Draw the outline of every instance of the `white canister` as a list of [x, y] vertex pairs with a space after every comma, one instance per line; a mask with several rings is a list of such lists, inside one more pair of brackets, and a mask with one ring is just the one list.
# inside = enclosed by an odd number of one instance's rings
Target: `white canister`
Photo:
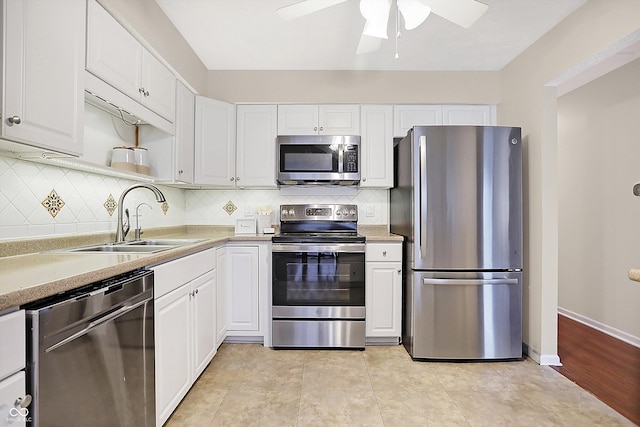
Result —
[[264, 234], [264, 229], [272, 227], [272, 215], [262, 215], [258, 214], [257, 216], [256, 214], [257, 224], [257, 230], [258, 234]]
[[138, 173], [150, 175], [150, 169], [148, 161], [148, 153], [146, 148], [140, 147], [133, 147], [133, 149], [135, 160], [136, 169]]
[[112, 152], [111, 167], [132, 172], [137, 172], [135, 161], [134, 152], [132, 148], [124, 146], [117, 147], [113, 147]]

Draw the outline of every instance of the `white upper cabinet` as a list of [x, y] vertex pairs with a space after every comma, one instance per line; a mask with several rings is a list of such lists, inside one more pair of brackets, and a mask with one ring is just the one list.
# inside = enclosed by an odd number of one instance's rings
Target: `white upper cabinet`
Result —
[[304, 104], [300, 105], [278, 105], [278, 135], [360, 135], [360, 106], [347, 104], [323, 105], [311, 105]]
[[360, 188], [366, 188], [370, 187], [387, 188], [393, 187], [393, 107], [389, 105], [361, 105], [361, 124], [362, 128], [361, 141], [361, 175]]
[[413, 126], [422, 125], [470, 125], [485, 126], [496, 125], [496, 109], [495, 105], [478, 104], [479, 105], [465, 104], [435, 105], [428, 104], [423, 105], [394, 105], [394, 137], [404, 137]]
[[495, 105], [443, 105], [443, 124], [448, 125], [485, 125], [487, 126], [496, 124]]
[[176, 79], [170, 70], [142, 46], [140, 42], [134, 37], [101, 6], [94, 1], [90, 0], [88, 4], [87, 23], [87, 49], [86, 68], [92, 73], [169, 121], [173, 123], [175, 112], [175, 91]]
[[193, 183], [194, 179], [194, 155], [195, 133], [195, 94], [189, 90], [186, 86], [178, 82], [176, 88], [176, 108], [175, 131], [175, 144], [176, 160], [174, 178], [177, 181], [188, 183]]
[[3, 50], [4, 77], [3, 82], [2, 137], [53, 151], [79, 156], [83, 152], [84, 63], [85, 1], [76, 0], [38, 1], [34, 0], [6, 0], [2, 2]]
[[236, 106], [232, 104], [201, 96], [196, 96], [195, 121], [195, 150], [194, 183], [222, 187], [234, 187], [236, 178], [235, 170], [236, 136]]
[[440, 125], [443, 123], [442, 118], [442, 105], [394, 105], [394, 137], [402, 137], [406, 136], [408, 131], [414, 126], [419, 125]]
[[237, 122], [236, 187], [253, 187], [276, 188], [276, 161], [277, 105], [238, 105], [236, 110]]

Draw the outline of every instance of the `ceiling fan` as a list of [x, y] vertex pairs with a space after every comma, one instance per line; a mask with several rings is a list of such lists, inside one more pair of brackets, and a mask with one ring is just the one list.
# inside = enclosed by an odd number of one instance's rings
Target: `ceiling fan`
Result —
[[[476, 0], [360, 0], [360, 12], [366, 21], [356, 54], [360, 54], [373, 52], [380, 48], [382, 39], [388, 39], [387, 30], [389, 15], [393, 3], [395, 3], [405, 23], [405, 29], [410, 30], [419, 26], [432, 12], [464, 28], [468, 28], [481, 17], [488, 8], [488, 6]], [[348, 0], [302, 0], [296, 3], [279, 8], [277, 12], [284, 20], [292, 20], [346, 1]]]

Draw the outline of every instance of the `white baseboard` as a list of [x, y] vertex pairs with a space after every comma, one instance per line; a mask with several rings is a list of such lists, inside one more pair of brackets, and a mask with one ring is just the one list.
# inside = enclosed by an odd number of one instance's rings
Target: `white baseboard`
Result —
[[562, 315], [608, 335], [614, 338], [618, 339], [636, 347], [640, 348], [640, 337], [635, 336], [590, 318], [558, 306], [557, 312]]
[[532, 349], [525, 343], [523, 343], [523, 353], [527, 354], [529, 357], [540, 365], [551, 366], [562, 366], [559, 356], [556, 354], [541, 354], [536, 351]]

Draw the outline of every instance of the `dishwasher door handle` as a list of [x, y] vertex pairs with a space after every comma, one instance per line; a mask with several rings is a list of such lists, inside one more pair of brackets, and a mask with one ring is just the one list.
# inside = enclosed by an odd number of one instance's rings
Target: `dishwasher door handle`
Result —
[[146, 298], [132, 305], [125, 305], [105, 316], [101, 317], [97, 320], [89, 322], [89, 323], [86, 327], [61, 341], [45, 349], [45, 353], [50, 352], [82, 336], [88, 333], [92, 330], [101, 325], [125, 314], [135, 309], [151, 300], [151, 298]]

